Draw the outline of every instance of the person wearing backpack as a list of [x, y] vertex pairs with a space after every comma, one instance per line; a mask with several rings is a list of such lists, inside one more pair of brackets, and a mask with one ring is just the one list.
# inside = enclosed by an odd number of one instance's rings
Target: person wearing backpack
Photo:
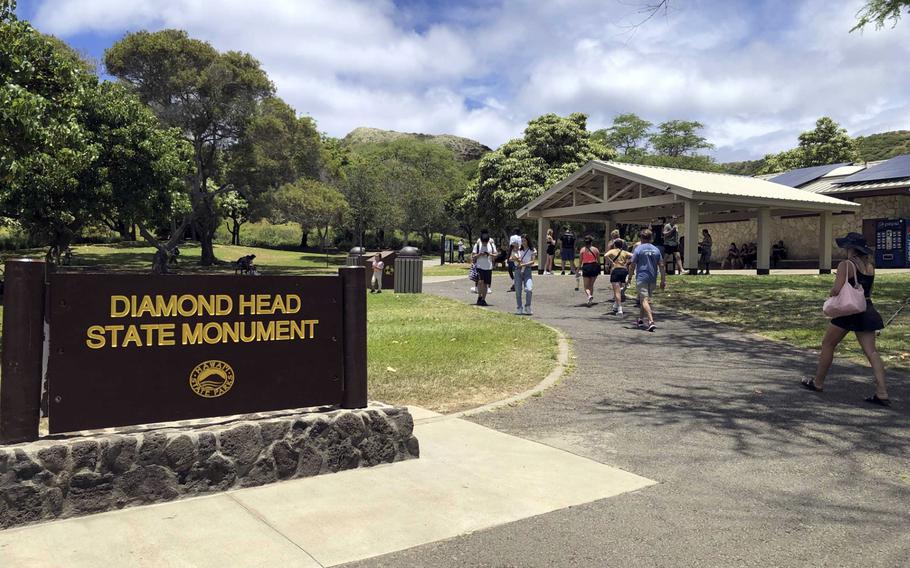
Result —
[[576, 239], [575, 235], [571, 230], [569, 226], [565, 226], [564, 233], [560, 236], [561, 252], [560, 250], [561, 268], [561, 275], [565, 275], [565, 269], [566, 261], [570, 261], [570, 274], [574, 275], [576, 271], [575, 262], [575, 248]]
[[613, 248], [605, 254], [605, 265], [609, 270], [611, 286], [614, 294], [614, 300], [612, 308], [612, 313], [621, 317], [623, 316], [622, 303], [622, 287], [629, 276], [628, 265], [632, 256], [629, 252], [625, 250], [625, 243], [621, 238], [615, 238], [612, 243]]
[[493, 262], [498, 253], [495, 245], [490, 238], [488, 231], [485, 229], [480, 232], [480, 237], [472, 249], [472, 260], [475, 264], [478, 278], [477, 283], [477, 290], [478, 296], [476, 304], [479, 306], [487, 306], [486, 298], [488, 290], [492, 283]]
[[864, 400], [869, 403], [887, 407], [891, 405], [886, 386], [884, 365], [876, 346], [876, 331], [884, 328], [883, 320], [873, 304], [871, 297], [874, 280], [874, 266], [871, 249], [867, 245], [865, 238], [860, 234], [852, 232], [843, 237], [836, 239], [837, 246], [846, 250], [847, 259], [839, 263], [834, 284], [828, 297], [838, 296], [845, 285], [856, 287], [857, 282], [862, 288], [866, 302], [864, 311], [849, 315], [832, 318], [823, 339], [816, 372], [814, 378], [806, 379], [801, 382], [802, 387], [815, 392], [822, 392], [825, 379], [832, 363], [835, 349], [848, 333], [853, 331], [873, 370], [875, 386], [875, 393]]

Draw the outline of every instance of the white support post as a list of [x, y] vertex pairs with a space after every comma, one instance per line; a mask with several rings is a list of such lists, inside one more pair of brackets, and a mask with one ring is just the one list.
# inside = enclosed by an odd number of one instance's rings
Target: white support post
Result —
[[604, 173], [603, 180], [603, 198], [604, 202], [609, 201], [609, 175]]
[[833, 225], [832, 212], [824, 212], [819, 215], [819, 274], [830, 274], [832, 269], [833, 230]]
[[757, 265], [756, 270], [757, 274], [762, 275], [766, 275], [770, 273], [770, 253], [771, 239], [770, 235], [771, 229], [771, 210], [767, 207], [759, 208], [758, 223]]
[[699, 214], [699, 206], [698, 202], [685, 198], [684, 203], [685, 241], [684, 247], [684, 267], [691, 276], [697, 274], [698, 268]]
[[548, 223], [548, 219], [541, 217], [538, 220], [538, 236], [536, 246], [538, 257], [538, 274], [543, 274], [546, 260], [546, 234]]

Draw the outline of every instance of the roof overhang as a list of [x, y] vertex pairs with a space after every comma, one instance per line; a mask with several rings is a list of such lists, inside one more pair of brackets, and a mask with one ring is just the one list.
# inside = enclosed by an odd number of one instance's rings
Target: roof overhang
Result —
[[595, 220], [621, 217], [646, 219], [681, 212], [686, 200], [697, 201], [705, 212], [740, 212], [768, 208], [780, 210], [780, 214], [856, 211], [858, 204], [828, 196], [820, 195], [750, 177], [706, 172], [592, 160], [516, 212], [518, 218], [560, 218], [584, 220]]

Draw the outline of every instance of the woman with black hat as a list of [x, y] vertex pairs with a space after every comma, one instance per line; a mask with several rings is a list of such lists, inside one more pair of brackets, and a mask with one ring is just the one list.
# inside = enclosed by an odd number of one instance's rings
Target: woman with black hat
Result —
[[866, 398], [866, 402], [883, 406], [891, 406], [886, 387], [884, 365], [876, 347], [876, 331], [884, 328], [881, 316], [874, 307], [871, 298], [874, 279], [874, 265], [871, 258], [872, 252], [868, 247], [865, 238], [857, 233], [851, 232], [844, 237], [836, 239], [836, 244], [847, 252], [847, 259], [839, 263], [835, 282], [829, 296], [836, 296], [845, 284], [855, 286], [857, 281], [862, 286], [866, 300], [866, 310], [856, 314], [832, 318], [823, 340], [815, 378], [802, 381], [802, 386], [809, 390], [821, 392], [837, 346], [850, 331], [854, 332], [874, 372], [876, 394]]

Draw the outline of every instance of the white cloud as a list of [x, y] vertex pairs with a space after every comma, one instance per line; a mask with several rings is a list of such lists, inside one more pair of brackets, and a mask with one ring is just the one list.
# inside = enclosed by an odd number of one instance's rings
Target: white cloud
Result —
[[428, 5], [403, 15], [390, 0], [364, 2], [352, 0], [164, 0], [152, 1], [97, 0], [43, 0], [34, 19], [39, 29], [65, 37], [77, 34], [177, 27], [220, 48], [247, 51], [258, 58], [275, 82], [280, 95], [301, 112], [311, 114], [328, 133], [341, 136], [356, 126], [466, 135], [494, 147], [520, 133], [528, 119], [547, 112], [588, 112], [592, 128], [608, 125], [614, 114], [631, 111], [656, 122], [672, 118], [701, 119], [720, 159], [756, 157], [794, 145], [798, 134], [822, 115], [831, 115], [855, 134], [910, 127], [910, 74], [899, 72], [910, 58], [910, 22], [901, 22], [896, 29], [849, 34], [860, 0], [841, 3], [819, 0], [798, 3], [710, 0], [689, 0], [635, 28], [644, 17], [636, 0], [562, 0], [550, 2], [507, 0], [498, 5], [444, 5], [434, 15]]

